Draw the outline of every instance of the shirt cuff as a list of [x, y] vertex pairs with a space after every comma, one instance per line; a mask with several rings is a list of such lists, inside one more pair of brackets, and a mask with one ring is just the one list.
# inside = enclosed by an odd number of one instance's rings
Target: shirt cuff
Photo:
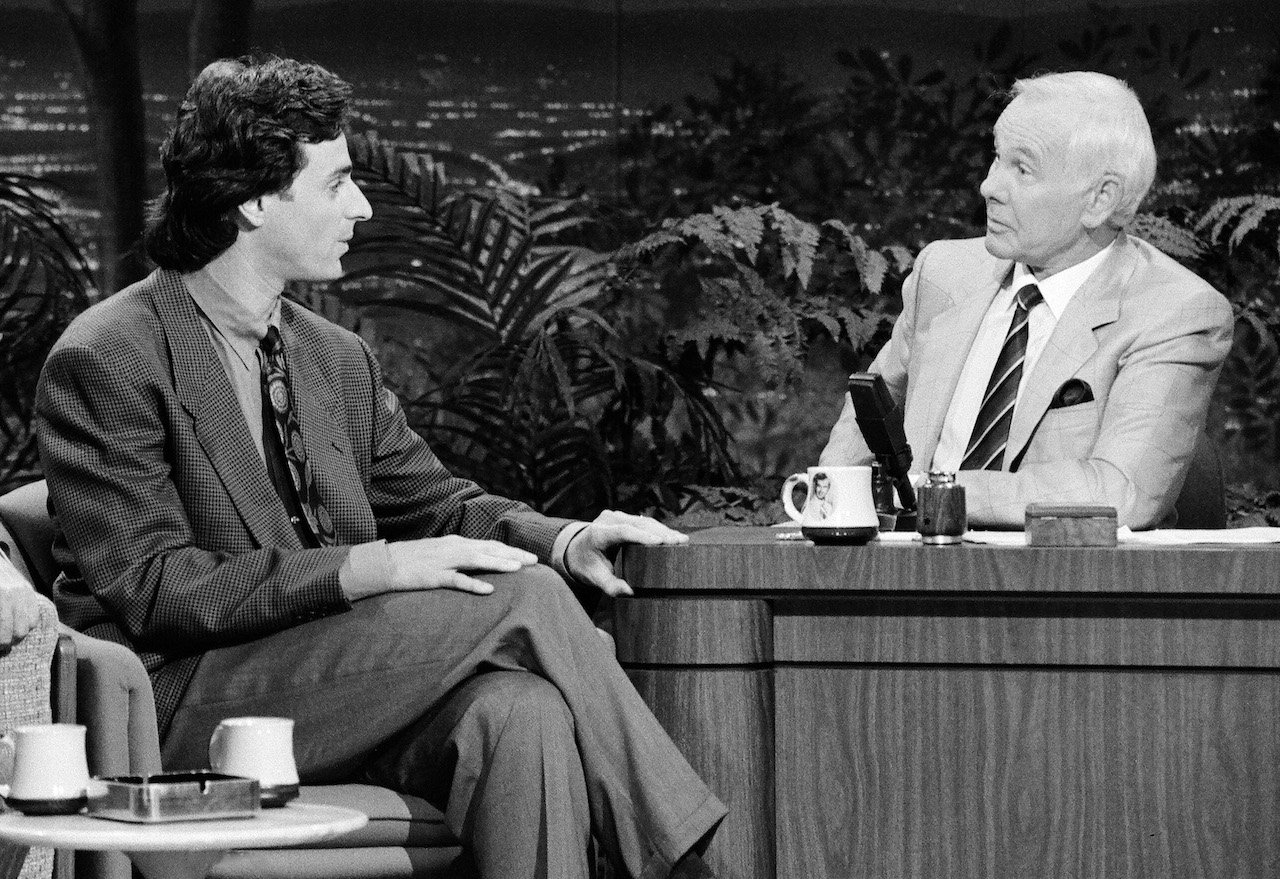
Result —
[[575, 522], [568, 525], [559, 532], [552, 546], [550, 557], [550, 565], [561, 577], [570, 582], [577, 581], [576, 577], [570, 573], [565, 563], [566, 554], [570, 542], [580, 534], [589, 524], [585, 522]]
[[374, 592], [381, 591], [391, 580], [390, 554], [385, 539], [373, 542], [352, 546], [346, 559], [338, 572], [339, 583], [344, 595], [357, 594], [366, 594], [372, 586]]

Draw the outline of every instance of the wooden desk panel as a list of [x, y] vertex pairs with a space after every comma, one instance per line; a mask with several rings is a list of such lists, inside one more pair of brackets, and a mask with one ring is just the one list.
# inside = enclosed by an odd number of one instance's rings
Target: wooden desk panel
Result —
[[775, 613], [772, 652], [778, 663], [935, 664], [1220, 668], [1280, 668], [1280, 619], [990, 617], [941, 615], [881, 616]]
[[630, 548], [624, 571], [639, 597], [617, 604], [619, 657], [660, 719], [732, 811], [709, 854], [720, 875], [734, 879], [1007, 879], [1146, 879], [1275, 876], [1280, 869], [1280, 656], [1280, 551], [1262, 548], [1096, 549], [889, 546], [821, 547], [777, 541], [766, 528], [704, 531], [687, 547]]
[[1274, 676], [1020, 670], [882, 669], [780, 669], [776, 683], [777, 876], [855, 879], [922, 879], [926, 877], [1025, 879], [1032, 877], [1207, 879], [1275, 876], [1280, 854], [1276, 765], [1280, 765], [1280, 689]]
[[709, 669], [697, 670], [628, 670], [637, 690], [659, 719], [684, 718], [666, 728], [696, 771], [712, 785], [714, 791], [731, 809], [715, 835], [713, 858], [720, 866], [722, 879], [733, 877], [767, 877], [789, 875], [775, 870], [775, 813], [773, 672], [766, 670]]

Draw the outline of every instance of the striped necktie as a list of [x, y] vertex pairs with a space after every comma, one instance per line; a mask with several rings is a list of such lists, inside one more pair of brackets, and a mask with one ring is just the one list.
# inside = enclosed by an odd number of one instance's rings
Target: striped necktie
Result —
[[1015, 312], [988, 384], [961, 466], [961, 470], [1001, 470], [1022, 374], [1029, 332], [1029, 312], [1044, 299], [1036, 284], [1028, 284], [1017, 290]]
[[[336, 537], [330, 516], [319, 494], [313, 471], [308, 465], [301, 435], [300, 425], [293, 404], [284, 352], [278, 328], [271, 326], [262, 342], [262, 388], [265, 408], [269, 408], [281, 446], [299, 509], [320, 546], [336, 545]], [[272, 444], [264, 438], [264, 444], [270, 456]], [[286, 508], [293, 506], [285, 498]]]

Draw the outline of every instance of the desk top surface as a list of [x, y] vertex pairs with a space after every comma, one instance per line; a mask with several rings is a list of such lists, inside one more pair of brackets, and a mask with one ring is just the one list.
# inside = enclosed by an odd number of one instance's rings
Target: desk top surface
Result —
[[1011, 547], [976, 544], [930, 547], [915, 543], [872, 542], [862, 546], [816, 546], [808, 541], [779, 539], [779, 529], [746, 526], [713, 528], [691, 533], [689, 544], [677, 546], [628, 546], [623, 558], [624, 576], [640, 595], [676, 592], [718, 593], [911, 592], [1144, 594], [1280, 596], [1280, 546], [1229, 545], [1081, 547]]
[[218, 850], [293, 845], [329, 838], [357, 829], [367, 823], [368, 817], [363, 812], [335, 806], [293, 803], [278, 809], [264, 809], [251, 818], [172, 822], [148, 824], [121, 822], [82, 815], [54, 816], [27, 816], [15, 813], [0, 814], [0, 839], [24, 845], [89, 850], [124, 851]]

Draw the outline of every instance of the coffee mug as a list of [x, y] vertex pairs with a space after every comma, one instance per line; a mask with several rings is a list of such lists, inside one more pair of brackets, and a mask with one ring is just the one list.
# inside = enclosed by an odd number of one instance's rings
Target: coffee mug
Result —
[[[817, 466], [808, 468], [807, 472], [789, 475], [782, 487], [782, 500], [787, 513], [795, 521], [800, 522], [803, 535], [817, 543], [865, 543], [878, 534], [879, 522], [872, 493], [870, 466]], [[809, 491], [802, 511], [797, 509], [792, 501], [792, 490], [803, 483]]]
[[282, 806], [299, 795], [299, 779], [293, 752], [293, 719], [277, 717], [234, 717], [222, 720], [211, 737], [209, 744], [210, 766], [215, 772], [258, 779], [261, 791], [261, 805], [266, 808]]
[[86, 726], [74, 724], [43, 724], [17, 727], [0, 739], [13, 749], [14, 757], [12, 781], [7, 785], [0, 785], [0, 794], [11, 808], [33, 815], [75, 814], [85, 807], [90, 780], [86, 757]]

